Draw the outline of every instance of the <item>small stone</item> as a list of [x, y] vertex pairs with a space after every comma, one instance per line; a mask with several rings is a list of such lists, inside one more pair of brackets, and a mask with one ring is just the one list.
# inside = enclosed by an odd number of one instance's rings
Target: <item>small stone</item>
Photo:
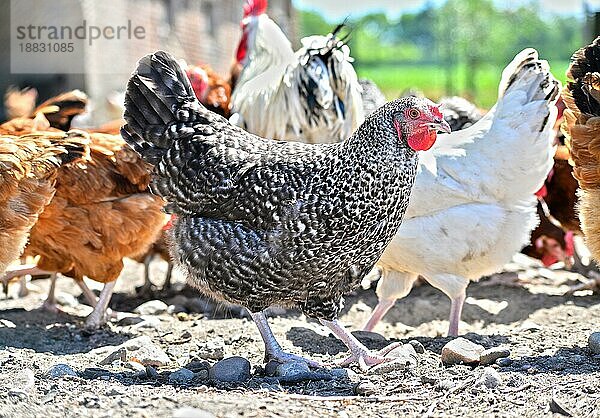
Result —
[[250, 364], [248, 360], [242, 357], [230, 357], [222, 360], [213, 365], [209, 372], [209, 377], [211, 380], [223, 382], [240, 382], [247, 381], [250, 377]]
[[497, 359], [495, 363], [499, 366], [502, 367], [506, 367], [510, 366], [513, 362], [513, 360], [509, 358], [505, 357], [506, 358], [501, 358]]
[[0, 328], [16, 328], [16, 326], [13, 322], [6, 319], [0, 319]]
[[600, 354], [600, 332], [594, 332], [589, 336], [588, 341], [588, 346], [591, 352], [595, 354]]
[[376, 385], [373, 383], [369, 381], [362, 381], [358, 383], [357, 383], [354, 388], [354, 392], [358, 395], [368, 396], [369, 395], [376, 393], [377, 389]]
[[76, 371], [70, 366], [66, 364], [56, 364], [49, 369], [46, 373], [46, 376], [53, 379], [62, 377], [67, 376], [77, 376]]
[[461, 337], [449, 341], [442, 349], [441, 357], [443, 364], [451, 365], [464, 363], [465, 364], [474, 364], [479, 362], [481, 353], [484, 351], [484, 347], [478, 344], [473, 343]]
[[341, 368], [335, 368], [330, 370], [329, 369], [329, 374], [335, 379], [345, 379], [349, 378], [348, 371], [347, 369]]
[[162, 366], [167, 365], [170, 361], [168, 356], [160, 347], [153, 343], [149, 336], [140, 336], [127, 341], [118, 347], [124, 347], [127, 349], [129, 357], [135, 359], [145, 366], [147, 365], [156, 366]]
[[162, 301], [158, 300], [152, 300], [141, 304], [133, 311], [142, 315], [155, 315], [167, 312], [168, 305]]
[[169, 383], [179, 385], [184, 385], [190, 383], [194, 378], [194, 372], [185, 368], [183, 368], [171, 373], [169, 376]]
[[122, 327], [127, 326], [135, 325], [140, 323], [143, 322], [143, 319], [139, 317], [135, 316], [129, 316], [123, 318], [117, 322], [117, 325]]
[[116, 350], [111, 353], [105, 358], [98, 363], [100, 365], [109, 365], [118, 360], [125, 362], [127, 359], [127, 349], [124, 347], [120, 347], [120, 348]]
[[200, 370], [204, 370], [208, 371], [210, 368], [210, 364], [205, 361], [201, 361], [196, 360], [189, 362], [185, 367], [185, 368], [194, 372], [195, 373], [199, 372]]
[[224, 357], [224, 348], [222, 345], [218, 345], [214, 343], [208, 343], [205, 345], [198, 347], [198, 351], [197, 356], [203, 359], [214, 360], [222, 360]]
[[105, 392], [105, 396], [113, 397], [114, 396], [120, 396], [124, 394], [126, 392], [118, 388], [114, 387]]
[[417, 340], [411, 340], [410, 339], [409, 344], [413, 346], [414, 349], [417, 354], [423, 354], [425, 351], [425, 349], [422, 343]]
[[510, 350], [506, 348], [500, 347], [494, 347], [483, 351], [480, 356], [480, 361], [482, 365], [487, 365], [495, 363], [498, 359], [502, 358], [506, 358], [510, 356]]
[[158, 379], [159, 377], [159, 375], [157, 371], [154, 367], [147, 365], [146, 368], [146, 372], [147, 376], [153, 379]]
[[289, 383], [293, 383], [302, 381], [306, 380], [310, 380], [310, 370], [307, 364], [303, 362], [287, 362], [278, 365], [275, 372], [275, 376], [279, 377], [281, 382]]
[[79, 305], [79, 303], [76, 297], [75, 297], [69, 293], [63, 292], [59, 292], [56, 296], [56, 300], [58, 304], [63, 305], [61, 306], [75, 307]]
[[394, 362], [404, 362], [406, 367], [409, 368], [416, 367], [418, 362], [418, 358], [417, 353], [415, 349], [412, 344], [405, 344], [401, 346], [394, 349], [387, 354], [386, 357], [394, 358]]
[[12, 389], [25, 391], [29, 391], [33, 387], [35, 382], [35, 378], [33, 370], [29, 369], [30, 368], [25, 368], [17, 373], [13, 378], [11, 378]]
[[210, 412], [201, 409], [190, 407], [183, 407], [177, 409], [173, 411], [172, 417], [175, 418], [216, 418], [215, 415]]
[[479, 377], [475, 382], [474, 386], [484, 386], [490, 389], [496, 388], [498, 386], [502, 383], [502, 378], [498, 372], [494, 368], [490, 367], [485, 367], [482, 372], [482, 373]]

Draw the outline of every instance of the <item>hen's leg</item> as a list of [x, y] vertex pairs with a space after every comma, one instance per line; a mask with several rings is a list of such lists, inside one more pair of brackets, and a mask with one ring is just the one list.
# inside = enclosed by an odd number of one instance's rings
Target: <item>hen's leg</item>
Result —
[[367, 370], [372, 366], [394, 360], [394, 357], [385, 357], [385, 355], [394, 349], [402, 345], [400, 342], [391, 344], [376, 352], [370, 350], [357, 339], [336, 320], [331, 321], [320, 319], [321, 323], [329, 328], [339, 339], [343, 341], [350, 351], [351, 355], [340, 363], [343, 367], [357, 362], [362, 370]]
[[87, 318], [85, 322], [85, 328], [89, 330], [95, 330], [100, 328], [107, 320], [106, 316], [106, 312], [116, 284], [116, 281], [112, 281], [105, 284], [99, 296], [98, 301], [91, 314]]
[[46, 271], [39, 268], [33, 264], [26, 264], [24, 265], [15, 266], [5, 272], [3, 276], [0, 280], [3, 282], [7, 282], [16, 277], [28, 275], [35, 276], [51, 275], [55, 272]]
[[466, 293], [462, 293], [454, 297], [451, 297], [451, 306], [449, 323], [449, 327], [448, 336], [458, 336], [459, 323], [461, 318], [462, 310], [466, 296]]
[[150, 278], [150, 265], [153, 258], [153, 254], [148, 254], [144, 259], [143, 263], [144, 265], [144, 282], [143, 286], [139, 290], [138, 294], [142, 296], [150, 296], [152, 293], [152, 289], [154, 286]]
[[52, 272], [50, 279], [51, 281], [49, 290], [48, 295], [42, 306], [42, 308], [53, 313], [57, 313], [61, 311], [57, 304], [55, 293], [56, 284], [57, 278], [57, 274]]
[[377, 285], [376, 291], [379, 301], [371, 316], [363, 329], [367, 331], [372, 331], [375, 326], [383, 317], [395, 303], [397, 299], [405, 297], [411, 290], [415, 281], [418, 279], [418, 275], [409, 273], [391, 271], [387, 269], [383, 269], [381, 273], [381, 277]]
[[267, 319], [263, 312], [255, 313], [248, 311], [258, 328], [265, 345], [265, 363], [271, 360], [281, 363], [294, 362], [303, 362], [312, 367], [321, 367], [320, 363], [299, 356], [284, 352], [272, 332], [267, 321]]
[[162, 289], [165, 290], [170, 290], [172, 285], [171, 282], [173, 267], [173, 262], [169, 261], [164, 283]]
[[97, 300], [96, 296], [92, 290], [86, 284], [83, 279], [81, 280], [76, 280], [76, 283], [80, 288], [84, 297], [89, 304], [94, 308], [97, 304]]
[[27, 286], [28, 283], [32, 276], [26, 275], [23, 276], [21, 276], [20, 281], [18, 295], [20, 298], [25, 297], [29, 294], [29, 290]]

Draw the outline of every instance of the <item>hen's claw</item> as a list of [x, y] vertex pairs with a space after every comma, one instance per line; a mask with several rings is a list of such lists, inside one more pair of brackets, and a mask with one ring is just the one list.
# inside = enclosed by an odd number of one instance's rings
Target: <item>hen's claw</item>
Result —
[[357, 363], [362, 371], [367, 371], [372, 367], [384, 363], [396, 360], [394, 357], [386, 357], [387, 354], [398, 347], [402, 346], [404, 344], [397, 342], [388, 345], [380, 350], [374, 352], [370, 350], [357, 350], [345, 359], [339, 362], [338, 365], [344, 367]]

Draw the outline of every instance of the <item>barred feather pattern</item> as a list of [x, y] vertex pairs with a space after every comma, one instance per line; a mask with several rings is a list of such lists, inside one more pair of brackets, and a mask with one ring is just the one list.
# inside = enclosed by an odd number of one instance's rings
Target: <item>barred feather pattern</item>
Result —
[[426, 100], [410, 98], [391, 102], [370, 116], [348, 140], [334, 144], [308, 144], [268, 140], [248, 133], [203, 108], [195, 99], [187, 78], [172, 57], [162, 51], [142, 58], [127, 87], [124, 138], [147, 161], [155, 165], [152, 190], [167, 201], [166, 210], [177, 215], [170, 232], [172, 257], [200, 290], [214, 297], [258, 311], [275, 304], [299, 307], [306, 315], [330, 319], [336, 317], [341, 306], [342, 295], [356, 286], [377, 260], [399, 225], [407, 205], [417, 164], [417, 153], [407, 146], [405, 130], [400, 138], [393, 124], [394, 115], [401, 114], [409, 106], [425, 106]]

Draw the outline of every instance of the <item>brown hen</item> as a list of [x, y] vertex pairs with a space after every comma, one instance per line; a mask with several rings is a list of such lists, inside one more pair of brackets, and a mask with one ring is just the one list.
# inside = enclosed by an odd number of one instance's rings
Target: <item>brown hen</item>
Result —
[[600, 36], [593, 43], [575, 52], [572, 58], [570, 67], [567, 71], [568, 84], [563, 93], [563, 99], [566, 105], [565, 120], [562, 127], [566, 137], [566, 142], [571, 152], [571, 158], [574, 164], [573, 174], [578, 181], [581, 188], [578, 208], [581, 227], [592, 255], [596, 260], [600, 260], [600, 106]]
[[85, 132], [75, 130], [68, 133], [55, 133], [33, 134], [19, 137], [13, 136], [0, 136], [0, 225], [0, 271], [4, 272], [9, 264], [20, 256], [26, 244], [31, 229], [46, 206], [55, 194], [55, 184], [58, 168], [72, 161], [89, 154], [89, 137]]
[[91, 134], [90, 159], [86, 164], [77, 164], [64, 167], [59, 171], [56, 184], [56, 194], [31, 231], [30, 242], [25, 251], [26, 255], [41, 256], [33, 272], [58, 272], [75, 279], [82, 285], [83, 276], [105, 284], [94, 310], [86, 320], [86, 328], [97, 329], [105, 320], [104, 316], [117, 278], [122, 270], [124, 257], [134, 257], [145, 252], [157, 238], [165, 221], [165, 216], [162, 212], [163, 201], [148, 192], [150, 177], [149, 166], [132, 150], [126, 145], [120, 136], [100, 134]]

